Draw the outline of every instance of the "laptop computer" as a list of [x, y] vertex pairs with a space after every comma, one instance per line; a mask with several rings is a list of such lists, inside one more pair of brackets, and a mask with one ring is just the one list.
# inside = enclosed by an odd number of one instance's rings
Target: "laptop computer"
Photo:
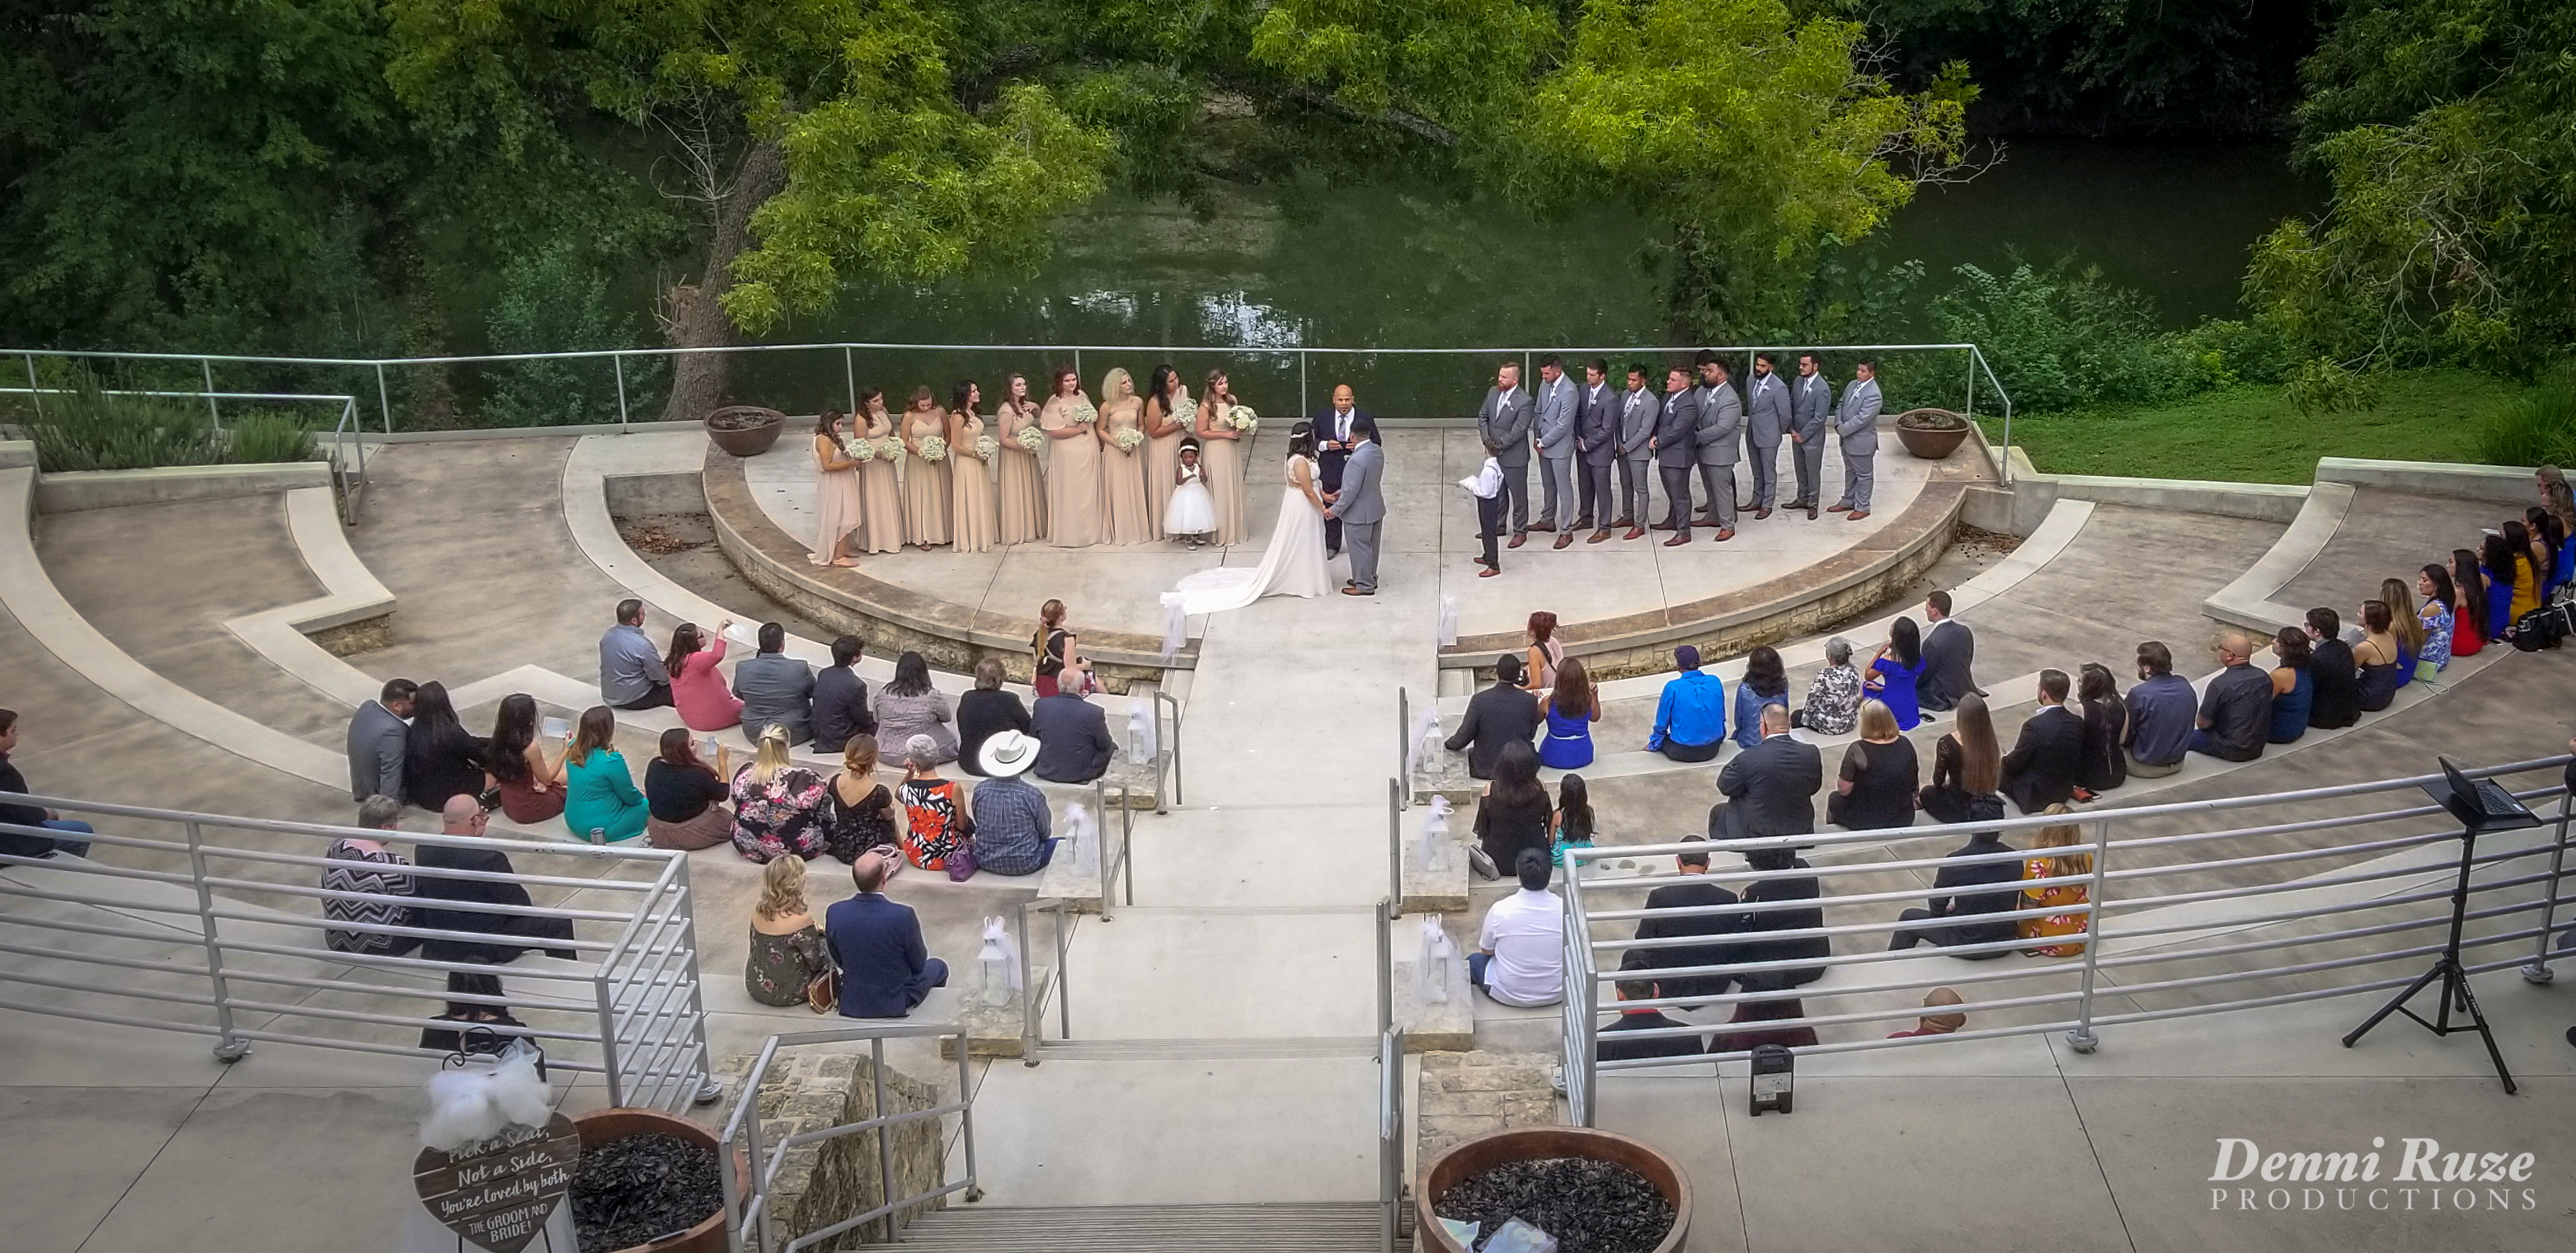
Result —
[[2511, 795], [2509, 791], [2490, 779], [2471, 780], [2447, 758], [2438, 758], [2448, 786], [2438, 789], [2429, 784], [2424, 789], [2472, 831], [2525, 828], [2539, 825], [2540, 820]]

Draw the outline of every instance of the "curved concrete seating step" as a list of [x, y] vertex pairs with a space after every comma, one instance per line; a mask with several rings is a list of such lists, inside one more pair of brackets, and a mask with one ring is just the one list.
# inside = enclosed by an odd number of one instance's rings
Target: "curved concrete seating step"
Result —
[[2477, 547], [2482, 529], [2536, 501], [2529, 469], [2324, 458], [2298, 515], [2264, 558], [2205, 601], [2205, 612], [2220, 622], [2268, 633], [2303, 623], [2307, 608], [2325, 604], [2350, 623], [2361, 600], [2374, 598], [2381, 578], [2398, 577], [2412, 590], [2418, 568], [2427, 563], [2447, 564], [2452, 549]]

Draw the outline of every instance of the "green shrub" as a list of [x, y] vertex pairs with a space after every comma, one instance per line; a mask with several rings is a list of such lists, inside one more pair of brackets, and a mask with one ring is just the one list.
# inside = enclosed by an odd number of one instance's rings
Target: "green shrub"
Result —
[[49, 473], [215, 464], [225, 461], [225, 449], [201, 403], [167, 398], [109, 395], [94, 376], [82, 375], [70, 393], [56, 393], [42, 398], [42, 420], [27, 427], [36, 445], [40, 469]]
[[2328, 414], [2353, 412], [2367, 408], [2376, 402], [2384, 376], [2377, 372], [2354, 372], [2331, 358], [2317, 357], [2305, 361], [2292, 370], [2287, 381], [2287, 396], [2302, 414]]
[[241, 464], [257, 464], [319, 460], [313, 433], [292, 417], [276, 414], [260, 414], [246, 417], [236, 423], [231, 432], [228, 461]]
[[[495, 353], [592, 351], [630, 346], [632, 321], [612, 311], [606, 274], [569, 242], [555, 241], [528, 255], [514, 259], [503, 268], [502, 289], [486, 317], [491, 349]], [[483, 368], [492, 384], [471, 425], [521, 427], [614, 421], [618, 414], [617, 364], [606, 357], [500, 363]], [[659, 356], [628, 359], [625, 368], [625, 394], [630, 412], [657, 417], [667, 367]]]
[[2576, 465], [2576, 380], [2562, 374], [2528, 393], [2491, 411], [2478, 429], [2477, 456], [2484, 463], [2513, 466]]
[[2064, 411], [2102, 402], [2155, 402], [2207, 387], [2211, 372], [2195, 364], [2176, 338], [2159, 332], [2151, 304], [2140, 294], [2106, 283], [2096, 268], [2063, 261], [2044, 269], [2019, 261], [2009, 273], [1998, 276], [1971, 264], [1956, 268], [1960, 282], [1933, 299], [1928, 313], [1935, 328], [1945, 339], [1978, 344], [2018, 411]]

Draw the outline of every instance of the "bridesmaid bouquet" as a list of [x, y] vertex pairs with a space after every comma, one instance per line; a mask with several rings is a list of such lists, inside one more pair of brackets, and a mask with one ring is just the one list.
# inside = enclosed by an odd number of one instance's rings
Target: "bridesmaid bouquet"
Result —
[[1257, 431], [1258, 422], [1256, 412], [1249, 406], [1237, 404], [1226, 410], [1222, 418], [1228, 426], [1247, 435]]
[[930, 463], [942, 462], [948, 458], [949, 447], [945, 438], [937, 435], [925, 435], [918, 440], [919, 454], [924, 461]]
[[1030, 453], [1037, 454], [1043, 446], [1046, 438], [1040, 429], [1033, 426], [1022, 428], [1015, 437], [1017, 443]]
[[1145, 441], [1141, 430], [1134, 428], [1121, 428], [1112, 435], [1112, 442], [1121, 451], [1132, 452]]
[[979, 461], [991, 462], [998, 452], [999, 444], [996, 438], [988, 434], [977, 436], [972, 447], [973, 454]]
[[844, 438], [843, 444], [848, 455], [856, 461], [865, 462], [876, 457], [876, 450], [869, 440], [853, 436]]

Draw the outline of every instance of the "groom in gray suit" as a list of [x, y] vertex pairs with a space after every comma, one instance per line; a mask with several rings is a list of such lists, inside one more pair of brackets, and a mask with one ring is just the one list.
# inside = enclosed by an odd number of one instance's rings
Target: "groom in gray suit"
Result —
[[1384, 454], [1373, 419], [1362, 412], [1351, 419], [1349, 433], [1355, 443], [1344, 466], [1339, 491], [1327, 494], [1327, 517], [1340, 522], [1345, 545], [1350, 557], [1352, 576], [1341, 591], [1346, 595], [1367, 596], [1376, 594], [1382, 526], [1386, 511], [1382, 495]]

